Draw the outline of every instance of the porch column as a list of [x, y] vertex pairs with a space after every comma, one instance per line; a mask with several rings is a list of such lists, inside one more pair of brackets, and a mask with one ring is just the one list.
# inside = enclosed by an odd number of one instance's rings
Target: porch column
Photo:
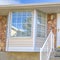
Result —
[[37, 13], [36, 9], [34, 9], [34, 13], [33, 22], [33, 46], [35, 50], [35, 46], [36, 36], [36, 29], [37, 31], [36, 27], [37, 23], [36, 24], [37, 20], [36, 22], [37, 17]]

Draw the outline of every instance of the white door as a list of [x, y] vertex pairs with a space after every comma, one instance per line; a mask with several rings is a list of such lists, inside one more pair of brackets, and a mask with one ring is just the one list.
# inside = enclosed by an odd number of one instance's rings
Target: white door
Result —
[[57, 14], [57, 43], [56, 47], [60, 47], [60, 14]]

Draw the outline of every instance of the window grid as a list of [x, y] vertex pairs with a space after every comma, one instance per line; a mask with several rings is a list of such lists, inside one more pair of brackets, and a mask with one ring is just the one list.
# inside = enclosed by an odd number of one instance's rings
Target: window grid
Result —
[[37, 37], [41, 37], [45, 38], [46, 37], [45, 33], [46, 35], [46, 14], [42, 13], [43, 12], [38, 12], [37, 15]]
[[[14, 12], [12, 13], [12, 24], [14, 26], [15, 25], [16, 28], [19, 28], [20, 27], [20, 29], [23, 29], [24, 28], [24, 31], [26, 29], [27, 32], [22, 32], [18, 34], [22, 36], [16, 36], [16, 35], [11, 37], [25, 37], [26, 36], [26, 37], [29, 36], [30, 37], [31, 36], [31, 28], [32, 26], [31, 25], [32, 25], [32, 13], [30, 12], [29, 13], [31, 13], [31, 16], [27, 14], [28, 12], [25, 12], [25, 15], [23, 15], [23, 12]], [[23, 20], [24, 16], [26, 21], [24, 22], [24, 19]], [[30, 19], [30, 22], [27, 20]], [[21, 13], [21, 15], [20, 14]], [[24, 27], [24, 26], [26, 26]], [[15, 18], [15, 19], [14, 19]], [[14, 20], [14, 21], [13, 20]], [[19, 22], [20, 21], [20, 22]], [[19, 29], [18, 30], [19, 30]], [[17, 32], [18, 32], [18, 31]]]

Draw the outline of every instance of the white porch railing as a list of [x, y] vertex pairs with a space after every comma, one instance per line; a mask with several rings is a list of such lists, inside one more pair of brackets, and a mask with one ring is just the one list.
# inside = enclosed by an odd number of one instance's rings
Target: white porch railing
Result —
[[54, 34], [51, 32], [53, 31], [51, 31], [48, 36], [44, 44], [43, 45], [43, 46], [40, 50], [40, 60], [49, 60], [49, 59], [52, 49], [54, 49]]

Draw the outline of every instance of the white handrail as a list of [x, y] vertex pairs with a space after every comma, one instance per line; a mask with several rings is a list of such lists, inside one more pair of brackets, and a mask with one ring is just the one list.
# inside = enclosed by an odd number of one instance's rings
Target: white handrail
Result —
[[43, 49], [45, 45], [48, 40], [49, 37], [51, 33], [51, 31], [47, 38], [44, 44], [43, 45], [42, 49]]
[[51, 31], [48, 36], [45, 42], [40, 50], [40, 60], [49, 60], [49, 59], [52, 49], [54, 49], [54, 34], [51, 32], [53, 31]]

